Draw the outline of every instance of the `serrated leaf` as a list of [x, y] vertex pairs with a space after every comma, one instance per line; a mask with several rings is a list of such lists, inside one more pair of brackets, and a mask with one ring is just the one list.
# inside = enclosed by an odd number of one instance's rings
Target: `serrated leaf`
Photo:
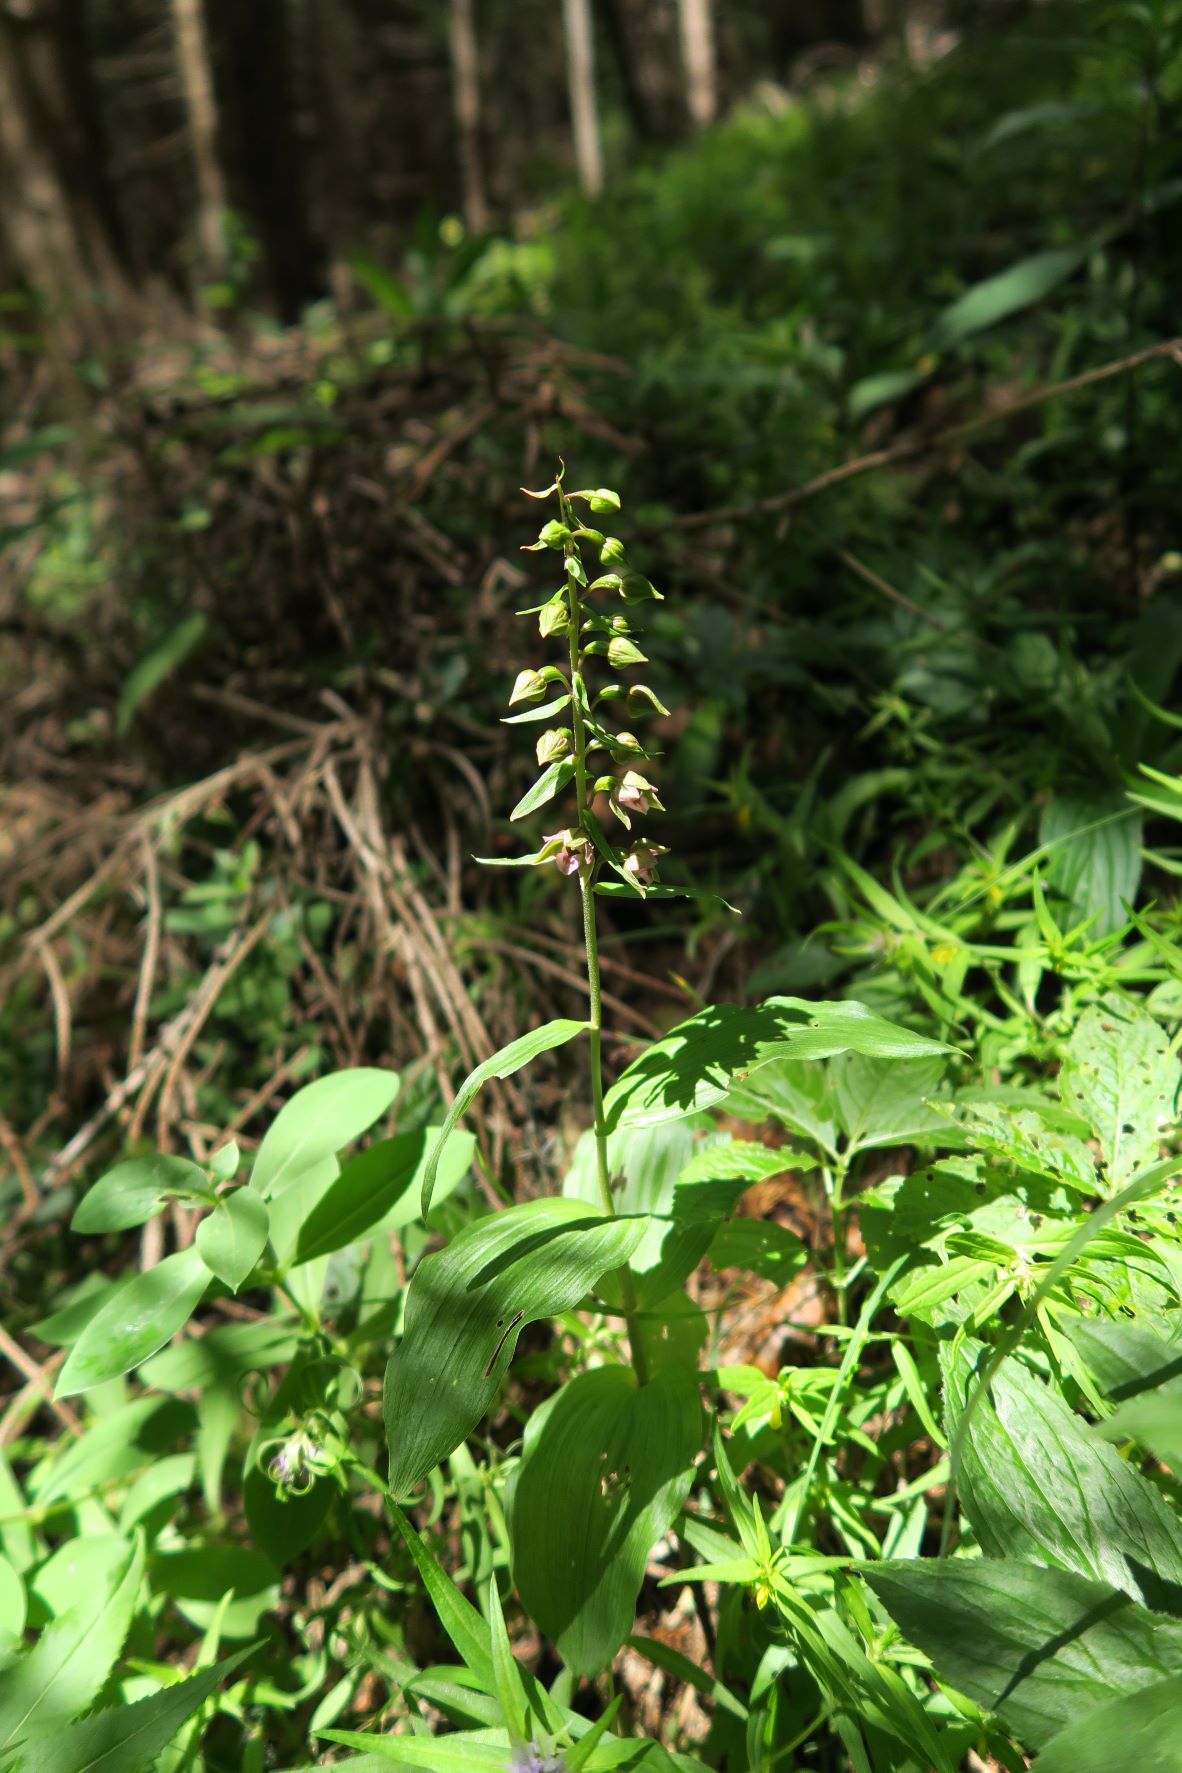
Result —
[[1173, 1125], [1180, 1070], [1160, 1024], [1142, 1009], [1114, 997], [1086, 1009], [1074, 1028], [1060, 1072], [1059, 1087], [1064, 1102], [1090, 1122], [1100, 1142], [1109, 1176], [1116, 1187], [1124, 1186], [1138, 1169], [1153, 1162], [1158, 1156], [1162, 1134]]
[[[1156, 1487], [1105, 1443], [1093, 1436], [1055, 1390], [1034, 1378], [1019, 1362], [1005, 1361], [992, 1381], [992, 1402], [984, 1399], [973, 1415], [958, 1461], [957, 1480], [963, 1506], [986, 1556], [1029, 1558], [1105, 1582], [1151, 1607], [1173, 1611], [1169, 1598], [1182, 1603], [1182, 1523]], [[967, 1360], [953, 1370], [949, 1382], [950, 1415], [955, 1416], [968, 1374]]]
[[143, 1773], [216, 1688], [254, 1651], [251, 1645], [219, 1663], [133, 1704], [109, 1708], [55, 1733], [52, 1740], [29, 1746], [20, 1762], [20, 1773]]
[[384, 1413], [390, 1453], [389, 1486], [396, 1497], [405, 1495], [459, 1445], [485, 1415], [511, 1362], [519, 1333], [526, 1324], [576, 1305], [604, 1273], [627, 1262], [649, 1227], [647, 1218], [611, 1219], [593, 1216], [584, 1203], [560, 1198], [529, 1201], [465, 1227], [446, 1248], [421, 1262], [408, 1289], [404, 1335], [391, 1357], [386, 1372]]
[[212, 1198], [212, 1189], [206, 1171], [183, 1157], [154, 1154], [146, 1157], [126, 1160], [105, 1173], [88, 1191], [77, 1208], [71, 1221], [71, 1230], [83, 1234], [129, 1229], [143, 1224], [161, 1210], [172, 1195], [191, 1193], [202, 1198]]
[[929, 1656], [942, 1679], [986, 1709], [993, 1712], [1031, 1748], [1040, 1748], [1058, 1731], [1104, 1702], [1182, 1672], [1182, 1622], [1159, 1617], [1108, 1585], [1067, 1572], [1008, 1560], [908, 1560], [862, 1566], [865, 1578], [907, 1638]]
[[507, 1498], [515, 1584], [528, 1613], [557, 1645], [567, 1665], [578, 1675], [593, 1676], [607, 1666], [632, 1628], [648, 1553], [678, 1515], [693, 1480], [693, 1461], [702, 1444], [702, 1414], [695, 1377], [679, 1370], [662, 1373], [641, 1389], [629, 1369], [608, 1366], [579, 1374], [529, 1419], [521, 1461], [511, 1477]]
[[55, 1391], [57, 1397], [73, 1396], [134, 1368], [163, 1346], [185, 1324], [209, 1285], [210, 1275], [196, 1248], [191, 1248], [172, 1254], [144, 1273], [135, 1273], [114, 1288], [81, 1333], [59, 1375]]
[[108, 1571], [105, 1581], [95, 1581], [80, 1594], [77, 1604], [47, 1624], [32, 1649], [0, 1674], [0, 1747], [51, 1731], [92, 1704], [114, 1666], [130, 1624], [139, 1593], [145, 1561], [142, 1539], [137, 1536], [121, 1563]]
[[1135, 1768], [1138, 1773], [1177, 1773], [1182, 1763], [1182, 1676], [1175, 1676], [1126, 1694], [1094, 1709], [1052, 1738], [1038, 1757], [1038, 1773], [1111, 1773], [1115, 1767]]
[[1125, 905], [1134, 903], [1141, 872], [1142, 821], [1119, 792], [1108, 794], [1081, 791], [1054, 795], [1045, 805], [1040, 819], [1039, 840], [1050, 849], [1047, 871], [1048, 879], [1068, 899], [1074, 921], [1094, 917], [1090, 932], [1096, 936], [1108, 935], [1128, 922]]
[[421, 1214], [425, 1218], [430, 1209], [437, 1168], [445, 1142], [484, 1084], [490, 1080], [510, 1077], [542, 1053], [565, 1044], [587, 1029], [588, 1023], [565, 1019], [554, 1019], [518, 1038], [477, 1066], [469, 1075], [457, 1093], [429, 1156], [423, 1179], [421, 1197]]
[[272, 1197], [290, 1187], [301, 1174], [320, 1165], [370, 1128], [392, 1106], [401, 1082], [397, 1072], [372, 1068], [354, 1068], [330, 1074], [301, 1088], [280, 1111], [263, 1140], [252, 1168], [250, 1183], [264, 1198]]
[[219, 1198], [215, 1209], [199, 1222], [195, 1235], [195, 1246], [206, 1267], [234, 1293], [253, 1271], [266, 1246], [269, 1233], [269, 1215], [266, 1203], [248, 1188], [241, 1188]]

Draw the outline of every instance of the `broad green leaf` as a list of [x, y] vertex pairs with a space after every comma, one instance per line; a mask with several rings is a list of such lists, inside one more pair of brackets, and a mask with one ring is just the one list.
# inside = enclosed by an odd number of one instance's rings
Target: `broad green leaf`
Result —
[[389, 1109], [398, 1091], [400, 1080], [396, 1072], [372, 1068], [353, 1068], [331, 1074], [302, 1087], [280, 1111], [261, 1143], [251, 1174], [250, 1184], [266, 1199], [289, 1187], [301, 1173], [317, 1166], [364, 1133]]
[[[680, 1284], [704, 1253], [705, 1242], [696, 1254], [684, 1248], [677, 1227], [669, 1223], [678, 1177], [694, 1151], [695, 1124], [688, 1120], [652, 1127], [627, 1130], [611, 1135], [607, 1142], [607, 1161], [617, 1212], [626, 1216], [645, 1214], [656, 1216], [628, 1264], [636, 1275], [655, 1275], [669, 1257], [672, 1263], [666, 1291]], [[578, 1140], [571, 1167], [563, 1181], [563, 1195], [587, 1201], [597, 1213], [601, 1211], [595, 1137], [589, 1129]], [[605, 1276], [601, 1286], [602, 1297], [617, 1310], [622, 1302], [617, 1277]], [[703, 1119], [700, 1128], [713, 1127]]]
[[742, 1268], [786, 1287], [804, 1265], [808, 1251], [798, 1236], [775, 1221], [749, 1218], [736, 1218], [725, 1223], [715, 1232], [709, 1248], [709, 1259], [716, 1269]]
[[[1057, 1393], [1012, 1359], [1003, 1363], [992, 1381], [992, 1403], [984, 1399], [974, 1414], [959, 1458], [957, 1478], [962, 1501], [985, 1556], [1028, 1558], [1106, 1582], [1152, 1607], [1168, 1610], [1168, 1590], [1182, 1600], [1182, 1521], [1157, 1488], [1093, 1434]], [[959, 1393], [970, 1369], [965, 1361], [950, 1380], [949, 1394]]]
[[1110, 1178], [1117, 1187], [1125, 1185], [1139, 1168], [1151, 1164], [1158, 1156], [1162, 1134], [1174, 1124], [1179, 1076], [1178, 1059], [1170, 1053], [1167, 1038], [1159, 1023], [1143, 1010], [1112, 997], [1085, 1010], [1074, 1028], [1060, 1073], [1059, 1086], [1063, 1101], [1090, 1122], [1099, 1139]]
[[55, 1391], [57, 1397], [75, 1395], [134, 1368], [163, 1346], [187, 1321], [209, 1285], [210, 1275], [196, 1248], [191, 1248], [174, 1253], [146, 1272], [135, 1274], [115, 1287], [82, 1332], [59, 1375]]
[[404, 1334], [386, 1369], [384, 1414], [390, 1453], [389, 1487], [395, 1496], [404, 1496], [465, 1438], [487, 1412], [510, 1362], [521, 1330], [526, 1324], [577, 1305], [604, 1272], [620, 1267], [634, 1252], [648, 1228], [647, 1218], [609, 1219], [595, 1216], [583, 1203], [559, 1198], [529, 1201], [467, 1226], [446, 1248], [421, 1262], [408, 1290]]
[[1039, 841], [1050, 850], [1047, 871], [1049, 881], [1064, 895], [1070, 906], [1073, 921], [1094, 917], [1091, 934], [1105, 936], [1127, 924], [1128, 916], [1124, 906], [1134, 902], [1141, 873], [1142, 822], [1122, 794], [1080, 791], [1055, 795], [1045, 804], [1040, 821]]
[[577, 1675], [593, 1676], [607, 1666], [632, 1628], [648, 1553], [675, 1520], [690, 1489], [704, 1426], [696, 1379], [685, 1372], [667, 1371], [639, 1389], [629, 1368], [604, 1367], [579, 1374], [528, 1420], [521, 1463], [514, 1469], [507, 1496], [515, 1584], [528, 1613], [557, 1645], [565, 1662]]
[[55, 1732], [51, 1739], [28, 1746], [20, 1763], [20, 1773], [145, 1773], [181, 1728], [232, 1671], [252, 1653], [254, 1646], [246, 1647], [214, 1667], [203, 1670], [136, 1703], [109, 1708]]
[[13, 1741], [43, 1734], [86, 1709], [99, 1693], [118, 1656], [131, 1621], [139, 1593], [144, 1567], [144, 1548], [139, 1538], [127, 1547], [121, 1563], [108, 1571], [106, 1582], [96, 1582], [81, 1592], [76, 1605], [51, 1621], [28, 1653], [0, 1674], [0, 1748]]
[[267, 1204], [248, 1188], [241, 1188], [219, 1198], [215, 1209], [199, 1222], [195, 1236], [196, 1248], [207, 1268], [234, 1293], [253, 1271], [267, 1244], [270, 1223]]
[[901, 1061], [869, 1057], [852, 1051], [835, 1059], [829, 1069], [842, 1125], [851, 1146], [862, 1151], [902, 1144], [926, 1145], [955, 1143], [955, 1130], [948, 1116], [929, 1105], [934, 1100], [947, 1099], [948, 1093], [944, 1080], [945, 1064], [940, 1058]]
[[469, 1075], [457, 1093], [429, 1156], [423, 1179], [421, 1197], [421, 1214], [425, 1219], [430, 1209], [437, 1167], [446, 1141], [460, 1119], [484, 1084], [494, 1078], [508, 1078], [541, 1054], [568, 1042], [587, 1028], [587, 1023], [565, 1019], [555, 1019], [520, 1037], [477, 1066]]
[[653, 1124], [711, 1107], [770, 1061], [781, 1059], [824, 1059], [846, 1051], [885, 1058], [930, 1057], [950, 1050], [942, 1044], [892, 1024], [856, 1002], [817, 1002], [782, 996], [750, 1008], [728, 1005], [713, 1006], [678, 1026], [631, 1064], [608, 1094], [605, 1106], [609, 1129]]
[[574, 777], [575, 765], [572, 759], [564, 758], [549, 764], [532, 786], [521, 798], [510, 813], [510, 820], [519, 820], [546, 803], [565, 788]]
[[346, 1247], [375, 1226], [394, 1205], [416, 1177], [430, 1134], [426, 1129], [387, 1138], [347, 1162], [300, 1228], [294, 1261], [302, 1263]]
[[1096, 1426], [1094, 1432], [1109, 1441], [1118, 1442], [1132, 1439], [1174, 1470], [1182, 1464], [1182, 1378], [1175, 1379], [1154, 1389], [1144, 1390], [1120, 1404], [1114, 1415]]
[[[172, 1504], [192, 1486], [197, 1462], [193, 1453], [186, 1452], [164, 1457], [151, 1464], [133, 1483], [124, 1497], [119, 1513], [119, 1526], [122, 1533], [127, 1534], [164, 1502]], [[204, 1414], [206, 1400], [202, 1398], [202, 1410]]]
[[912, 1560], [863, 1565], [865, 1578], [907, 1638], [929, 1656], [942, 1679], [986, 1709], [992, 1711], [1031, 1748], [1040, 1748], [1058, 1731], [1107, 1700], [1182, 1672], [1182, 1623], [1156, 1615], [1108, 1585], [1067, 1572], [1008, 1560]]
[[133, 1536], [113, 1533], [83, 1533], [66, 1541], [37, 1570], [29, 1585], [30, 1594], [49, 1617], [57, 1617], [77, 1605], [80, 1596], [94, 1592], [110, 1591], [117, 1585], [126, 1569]]
[[974, 285], [942, 312], [931, 329], [931, 344], [934, 349], [943, 349], [962, 341], [1037, 303], [1076, 272], [1089, 256], [1091, 246], [1060, 248], [1037, 253]]
[[153, 1155], [124, 1161], [104, 1174], [84, 1196], [71, 1221], [72, 1231], [86, 1234], [128, 1229], [145, 1223], [161, 1210], [171, 1195], [191, 1194], [205, 1200], [212, 1199], [213, 1192], [206, 1172], [186, 1158], [164, 1155]]
[[1182, 1763], [1182, 1675], [1140, 1688], [1092, 1710], [1052, 1738], [1037, 1758], [1038, 1773], [1112, 1773], [1115, 1768], [1129, 1767], [1139, 1773], [1177, 1773]]
[[161, 641], [139, 661], [126, 678], [119, 696], [116, 711], [116, 733], [121, 738], [126, 736], [140, 707], [167, 678], [195, 649], [203, 637], [207, 626], [207, 616], [199, 612], [187, 617], [173, 627]]
[[1123, 1401], [1182, 1377], [1182, 1341], [1165, 1339], [1140, 1323], [1102, 1318], [1081, 1318], [1065, 1325], [1068, 1337], [1088, 1366], [1100, 1391], [1117, 1401]]
[[680, 1216], [714, 1216], [706, 1204], [710, 1185], [743, 1183], [748, 1187], [786, 1172], [807, 1171], [817, 1168], [817, 1158], [790, 1146], [774, 1146], [743, 1140], [717, 1140], [697, 1151], [678, 1176], [671, 1210]]
[[771, 1119], [817, 1144], [823, 1150], [836, 1155], [841, 1130], [837, 1104], [827, 1070], [814, 1064], [780, 1058], [765, 1064], [749, 1078], [735, 1083], [728, 1093], [725, 1104], [727, 1112], [755, 1124]]

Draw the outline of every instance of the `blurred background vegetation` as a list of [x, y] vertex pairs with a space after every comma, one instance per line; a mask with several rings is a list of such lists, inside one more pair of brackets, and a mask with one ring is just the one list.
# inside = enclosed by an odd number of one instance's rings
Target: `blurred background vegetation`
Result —
[[[987, 1067], [1044, 1060], [1071, 1017], [1071, 968], [1044, 992], [1021, 1054], [1006, 1050], [1004, 957], [1034, 921], [1029, 858], [1046, 855], [1065, 930], [1082, 918], [1103, 939], [1135, 895], [1169, 904], [1179, 864], [1171, 686], [1182, 654], [1178, 298], [1182, 265], [1182, 5], [955, 0], [592, 0], [0, 0], [0, 977], [0, 1169], [16, 1315], [30, 1321], [72, 1273], [58, 1230], [100, 1165], [148, 1140], [202, 1157], [221, 1128], [249, 1138], [293, 1083], [333, 1063], [392, 1062], [408, 1073], [401, 1125], [424, 1124], [465, 1069], [532, 1020], [577, 1010], [573, 903], [553, 872], [482, 875], [469, 858], [500, 848], [529, 763], [498, 722], [515, 669], [523, 484], [545, 482], [561, 452], [578, 483], [621, 485], [629, 543], [667, 595], [652, 637], [674, 853], [744, 913], [612, 908], [605, 944], [613, 1061], [706, 998], [850, 989], [891, 1015], [923, 1011], [953, 1040], [971, 1026]], [[566, 1133], [558, 1063], [490, 1096], [479, 1136], [487, 1180], [534, 1192]], [[913, 908], [934, 899], [959, 921], [932, 934]]]

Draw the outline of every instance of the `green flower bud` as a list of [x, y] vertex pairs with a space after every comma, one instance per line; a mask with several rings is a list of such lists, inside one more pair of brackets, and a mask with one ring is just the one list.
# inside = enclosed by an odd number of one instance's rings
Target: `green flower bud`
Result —
[[622, 636], [616, 636], [609, 644], [607, 654], [608, 662], [613, 669], [622, 669], [632, 666], [647, 663], [647, 658], [632, 641]]
[[570, 729], [547, 729], [539, 738], [536, 744], [536, 758], [539, 766], [545, 766], [568, 755], [571, 749], [572, 737]]
[[564, 593], [560, 594], [544, 606], [539, 616], [539, 631], [543, 638], [564, 634], [569, 631], [569, 612]]
[[535, 700], [545, 692], [546, 684], [540, 672], [533, 669], [525, 669], [520, 672], [515, 680], [509, 702], [510, 707], [520, 701]]

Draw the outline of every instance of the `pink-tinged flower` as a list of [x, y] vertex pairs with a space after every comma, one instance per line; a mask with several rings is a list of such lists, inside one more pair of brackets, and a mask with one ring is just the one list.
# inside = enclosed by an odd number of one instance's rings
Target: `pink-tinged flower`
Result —
[[565, 876], [574, 876], [589, 868], [591, 863], [591, 843], [586, 834], [576, 830], [566, 830], [543, 839], [547, 848], [555, 843], [559, 846], [553, 856], [556, 868]]
[[664, 810], [653, 784], [636, 771], [628, 770], [614, 788], [610, 798], [610, 804], [613, 812], [625, 826], [630, 828], [631, 815], [645, 815], [653, 808]]
[[667, 853], [667, 846], [638, 841], [631, 846], [623, 861], [623, 868], [638, 885], [650, 886], [656, 879], [660, 856]]

